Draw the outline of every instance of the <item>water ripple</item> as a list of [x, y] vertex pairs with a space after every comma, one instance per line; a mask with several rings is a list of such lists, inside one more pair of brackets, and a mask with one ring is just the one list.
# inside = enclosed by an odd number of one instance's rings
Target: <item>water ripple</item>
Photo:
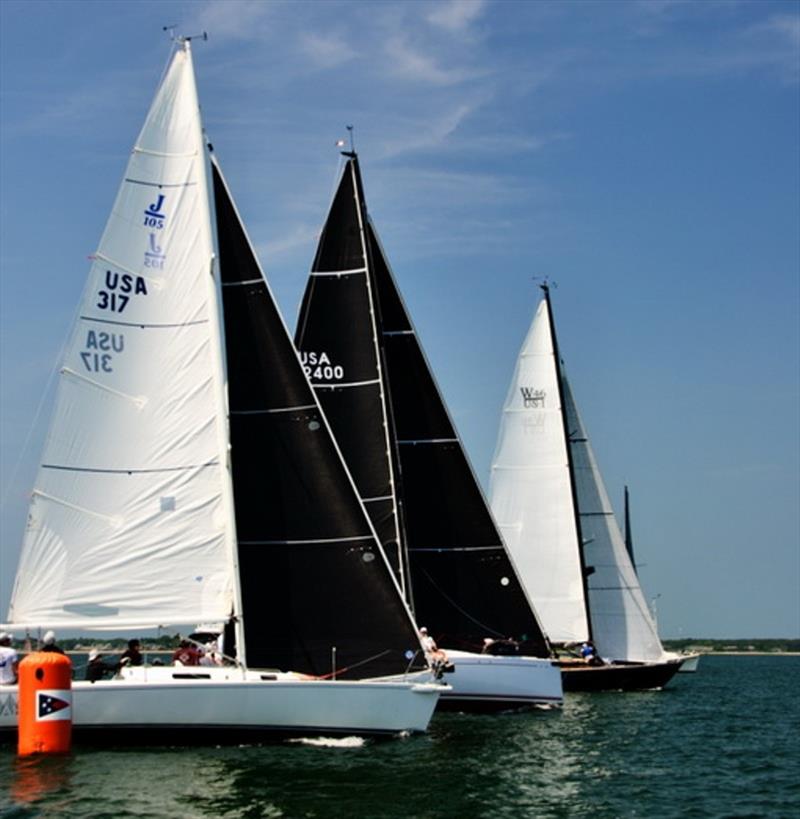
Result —
[[800, 657], [705, 657], [698, 674], [681, 676], [664, 692], [569, 694], [563, 710], [493, 716], [437, 715], [427, 735], [384, 741], [279, 743], [236, 747], [125, 749], [76, 748], [69, 757], [17, 759], [11, 746], [0, 747], [0, 818], [37, 817], [168, 817], [245, 819], [271, 817], [326, 819], [333, 817], [371, 817], [437, 819], [507, 819], [589, 816], [593, 819], [617, 817], [751, 817], [800, 815], [800, 717], [796, 694]]

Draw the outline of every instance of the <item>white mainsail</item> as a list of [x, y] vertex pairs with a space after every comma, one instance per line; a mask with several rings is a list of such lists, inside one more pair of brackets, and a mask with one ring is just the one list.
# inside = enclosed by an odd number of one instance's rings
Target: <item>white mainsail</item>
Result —
[[589, 607], [594, 645], [602, 657], [608, 660], [657, 661], [663, 659], [664, 654], [655, 623], [648, 608], [607, 494], [585, 429], [579, 415], [568, 380], [564, 375], [563, 380], [566, 421], [569, 432], [577, 501], [580, 517], [584, 559], [587, 569], [593, 569], [588, 578]]
[[189, 43], [183, 41], [175, 52], [138, 137], [88, 277], [77, 320], [67, 344], [51, 424], [35, 486], [8, 620], [13, 625], [95, 628], [123, 628], [227, 619], [233, 607], [232, 550], [233, 537], [231, 512], [217, 306], [211, 272], [213, 256], [203, 140]]
[[[590, 636], [603, 659], [644, 662], [663, 660], [663, 650], [618, 525], [567, 379], [560, 366], [547, 295], [538, 307], [518, 361], [504, 409], [492, 472], [490, 495], [493, 510], [550, 639], [557, 643], [587, 640]], [[582, 581], [584, 565], [587, 576], [586, 589]]]
[[570, 481], [568, 457], [550, 318], [546, 302], [542, 300], [521, 349], [504, 408], [491, 474], [490, 493], [491, 508], [545, 631], [552, 642], [584, 641], [589, 635], [575, 512]]

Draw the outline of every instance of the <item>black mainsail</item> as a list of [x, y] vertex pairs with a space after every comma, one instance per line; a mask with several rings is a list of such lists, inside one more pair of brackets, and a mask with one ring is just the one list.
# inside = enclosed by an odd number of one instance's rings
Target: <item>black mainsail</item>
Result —
[[322, 676], [331, 674], [335, 662], [337, 678], [359, 679], [403, 673], [426, 665], [419, 652], [411, 665], [408, 658], [420, 648], [417, 633], [392, 572], [378, 542], [266, 282], [216, 161], [212, 163], [227, 365], [232, 469], [246, 663], [249, 667], [276, 668]]
[[372, 224], [368, 220], [357, 155], [346, 152], [347, 161], [324, 228], [301, 307], [296, 342], [308, 374], [375, 525], [419, 623], [428, 623], [441, 645], [479, 652], [485, 638], [514, 638], [527, 656], [549, 656], [549, 647], [501, 539], [435, 381]]

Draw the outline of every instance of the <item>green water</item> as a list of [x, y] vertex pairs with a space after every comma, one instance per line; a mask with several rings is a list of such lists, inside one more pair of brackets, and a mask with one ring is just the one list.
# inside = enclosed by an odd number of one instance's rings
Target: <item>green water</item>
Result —
[[0, 817], [417, 817], [465, 819], [472, 817], [785, 817], [800, 816], [800, 657], [704, 657], [697, 675], [679, 675], [666, 691], [647, 693], [570, 694], [562, 711], [484, 716], [436, 715], [427, 735], [380, 741], [353, 741], [351, 748], [289, 743], [256, 746], [127, 750], [122, 747], [102, 750], [76, 747], [70, 757], [17, 759], [12, 746], [0, 747]]

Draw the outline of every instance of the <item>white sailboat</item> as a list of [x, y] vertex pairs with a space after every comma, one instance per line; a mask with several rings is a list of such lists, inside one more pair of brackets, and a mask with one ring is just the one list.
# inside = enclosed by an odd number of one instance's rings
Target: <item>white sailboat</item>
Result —
[[618, 526], [559, 356], [548, 289], [544, 284], [544, 297], [535, 315], [518, 360], [504, 408], [492, 470], [489, 501], [548, 635], [555, 645], [565, 647], [591, 641], [604, 664], [562, 663], [565, 690], [662, 688], [679, 668], [680, 661], [666, 656]]
[[[293, 347], [216, 163], [212, 165], [213, 187], [208, 185], [208, 155], [201, 125], [189, 39], [181, 37], [136, 142], [108, 222], [93, 260], [76, 323], [67, 344], [53, 415], [31, 503], [6, 629], [122, 630], [221, 621], [232, 624], [237, 664], [220, 667], [126, 667], [112, 680], [73, 683], [75, 733], [167, 735], [170, 741], [278, 731], [288, 733], [387, 733], [425, 730], [442, 690], [425, 663], [413, 620]], [[17, 689], [6, 686], [0, 717], [0, 733], [14, 732]]]

